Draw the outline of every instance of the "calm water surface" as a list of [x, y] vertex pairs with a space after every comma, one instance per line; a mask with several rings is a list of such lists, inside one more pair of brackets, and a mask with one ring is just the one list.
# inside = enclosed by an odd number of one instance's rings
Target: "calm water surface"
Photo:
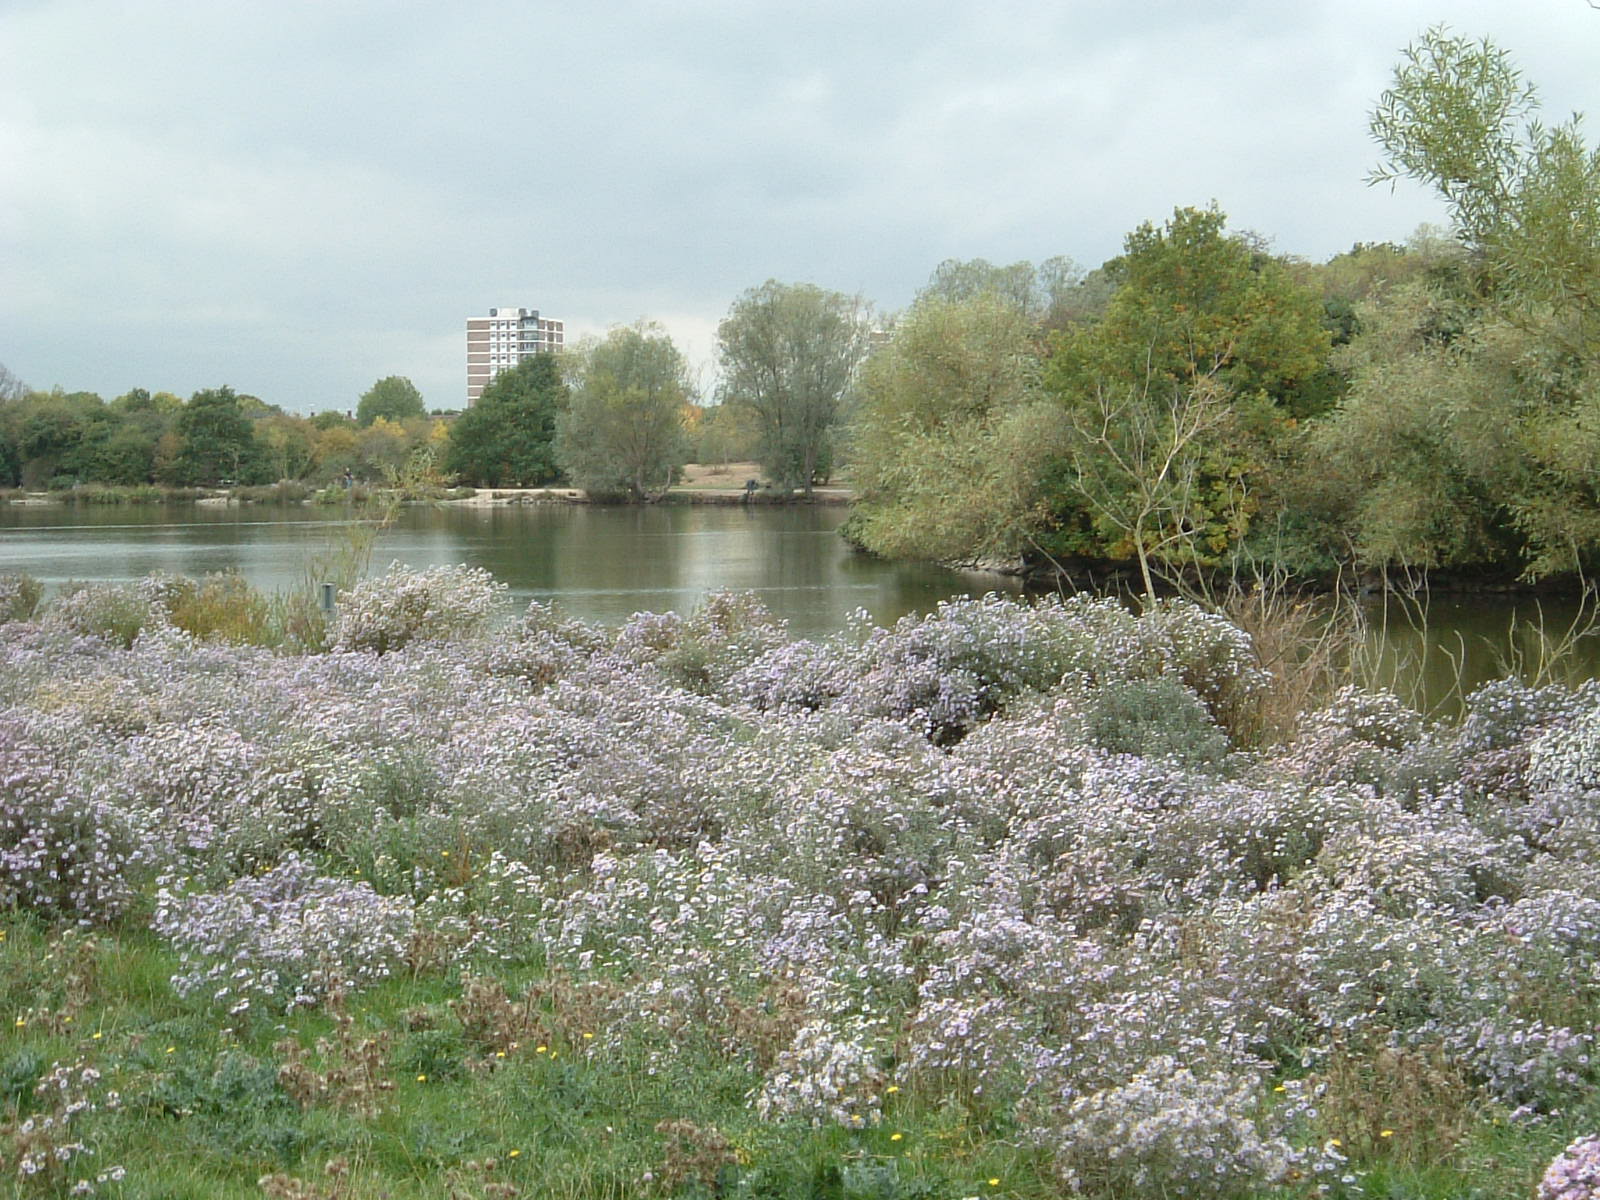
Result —
[[[641, 508], [549, 505], [497, 508], [409, 506], [380, 538], [372, 559], [377, 571], [395, 560], [416, 568], [460, 562], [485, 568], [509, 585], [516, 600], [554, 601], [574, 617], [617, 626], [637, 611], [690, 610], [712, 591], [752, 591], [799, 636], [820, 638], [840, 628], [853, 610], [864, 609], [880, 624], [930, 610], [943, 598], [1016, 588], [1005, 577], [878, 561], [852, 552], [836, 534], [848, 511], [841, 507], [652, 506]], [[72, 580], [130, 579], [158, 570], [194, 576], [234, 569], [266, 591], [301, 586], [309, 562], [338, 542], [348, 527], [336, 508], [174, 505], [145, 507], [0, 506], [0, 571], [27, 571], [54, 587]], [[1538, 624], [1551, 634], [1568, 629], [1576, 615], [1572, 604], [1491, 598], [1435, 599], [1424, 610], [1374, 607], [1362, 679], [1388, 681], [1415, 703], [1445, 711], [1452, 709], [1462, 692], [1539, 657]], [[1567, 680], [1600, 676], [1600, 637], [1582, 640]]]
[[[520, 600], [554, 601], [575, 617], [616, 626], [638, 611], [690, 610], [716, 590], [752, 591], [799, 636], [816, 637], [838, 630], [852, 611], [865, 608], [880, 624], [932, 608], [942, 599], [1015, 586], [1000, 577], [874, 560], [851, 552], [836, 532], [848, 511], [841, 507], [650, 506], [641, 508], [543, 505], [506, 507], [410, 506], [380, 537], [372, 559], [376, 571], [395, 560], [415, 568], [458, 563], [486, 568]], [[234, 569], [266, 591], [299, 586], [310, 561], [339, 540], [347, 528], [336, 509], [176, 505], [114, 508], [0, 506], [0, 570], [28, 572], [54, 587], [71, 580], [128, 580], [156, 570], [193, 576]]]

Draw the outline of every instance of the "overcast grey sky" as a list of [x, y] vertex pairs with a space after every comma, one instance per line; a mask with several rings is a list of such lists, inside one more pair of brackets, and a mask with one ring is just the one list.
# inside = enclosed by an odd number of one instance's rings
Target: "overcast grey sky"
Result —
[[136, 385], [182, 393], [225, 383], [296, 411], [348, 407], [379, 376], [409, 375], [432, 407], [460, 407], [464, 396], [464, 319], [493, 305], [528, 305], [567, 322], [568, 337], [645, 317], [661, 320], [710, 379], [716, 325], [738, 293], [771, 277], [860, 293], [886, 310], [904, 306], [944, 258], [1035, 259], [1062, 253], [1089, 268], [1116, 254], [1128, 229], [1215, 199], [1235, 226], [1265, 234], [1279, 251], [1321, 260], [1359, 240], [1401, 239], [1443, 210], [1419, 189], [1364, 186], [1376, 156], [1365, 122], [1404, 45], [1433, 23], [1498, 40], [1539, 87], [1553, 121], [1580, 109], [1600, 117], [1600, 14], [1583, 0], [1244, 0], [1054, 0], [1030, 3], [715, 0], [449, 4], [332, 0], [0, 0], [0, 361], [31, 385], [118, 394]]

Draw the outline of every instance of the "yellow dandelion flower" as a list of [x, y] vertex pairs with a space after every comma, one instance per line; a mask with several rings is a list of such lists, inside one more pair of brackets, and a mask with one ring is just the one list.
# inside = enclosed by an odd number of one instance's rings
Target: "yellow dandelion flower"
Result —
[[26, 1019], [20, 1016], [15, 1019], [15, 1026], [19, 1028], [26, 1026]]
[[886, 1090], [886, 1094], [893, 1094], [897, 1093], [902, 1089], [897, 1085], [890, 1085]]
[[170, 1054], [175, 1053], [175, 1046], [167, 1046], [165, 1053]]
[[891, 1135], [890, 1141], [899, 1141], [903, 1140], [903, 1134], [899, 1132], [896, 1132]]
[[1330, 1139], [1330, 1144], [1334, 1147], [1342, 1147], [1342, 1141], [1337, 1138]]
[[547, 1045], [541, 1044], [536, 1047], [536, 1052], [541, 1054], [547, 1052]]
[[416, 1077], [417, 1082], [427, 1082], [427, 1074], [418, 1074]]
[[496, 1058], [500, 1058], [502, 1059], [506, 1057], [506, 1051], [496, 1051]]
[[103, 1031], [96, 1031], [92, 1036], [92, 1040], [101, 1040], [103, 1037]]
[[988, 1179], [987, 1183], [992, 1187], [999, 1187], [1001, 1180], [997, 1177]]
[[595, 1036], [593, 1032], [583, 1032], [582, 1037], [586, 1040], [592, 1040]]
[[1379, 1134], [1380, 1138], [1389, 1138], [1394, 1135], [1394, 1131], [1391, 1129], [1382, 1129]]
[[520, 1149], [513, 1149], [508, 1152], [508, 1157], [515, 1158], [520, 1156]]

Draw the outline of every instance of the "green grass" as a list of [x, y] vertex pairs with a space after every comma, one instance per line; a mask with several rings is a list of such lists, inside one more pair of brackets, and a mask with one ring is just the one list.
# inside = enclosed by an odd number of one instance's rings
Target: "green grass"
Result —
[[[151, 933], [133, 929], [88, 935], [53, 930], [23, 915], [0, 918], [0, 1101], [6, 1108], [0, 1160], [0, 1195], [63, 1195], [70, 1179], [30, 1189], [14, 1181], [16, 1122], [47, 1110], [33, 1086], [56, 1063], [90, 1065], [122, 1096], [120, 1105], [80, 1117], [74, 1133], [94, 1148], [91, 1170], [125, 1167], [127, 1177], [101, 1194], [164, 1200], [294, 1195], [325, 1197], [457, 1198], [515, 1194], [577, 1200], [654, 1195], [792, 1200], [910, 1200], [975, 1196], [1033, 1200], [1062, 1195], [1040, 1154], [1010, 1139], [1006, 1114], [975, 1112], [932, 1095], [886, 1094], [882, 1125], [860, 1130], [760, 1123], [745, 1101], [759, 1073], [690, 1040], [663, 1048], [570, 1030], [497, 1054], [471, 1041], [453, 1004], [463, 996], [457, 973], [391, 980], [345, 1001], [347, 1035], [341, 1043], [339, 1014], [324, 1008], [234, 1022], [197, 997], [179, 998], [167, 982], [179, 963]], [[1600, 1122], [1600, 1102], [1530, 1126], [1485, 1108], [1447, 1163], [1407, 1164], [1377, 1156], [1355, 1163], [1368, 1200], [1450, 1200], [1528, 1196], [1545, 1164], [1568, 1140]], [[287, 1039], [306, 1049], [305, 1064], [318, 1076], [351, 1066], [353, 1046], [375, 1038], [372, 1111], [339, 1103], [339, 1088], [302, 1107], [281, 1075]], [[687, 1122], [706, 1139], [714, 1127], [725, 1140], [719, 1168], [667, 1191], [647, 1181], [667, 1177], [668, 1121]], [[499, 977], [514, 1000], [540, 976], [540, 966], [505, 966]], [[549, 1030], [565, 1030], [559, 1013], [547, 1013]], [[299, 1193], [281, 1190], [289, 1178], [306, 1182]], [[274, 1174], [279, 1192], [257, 1182]]]

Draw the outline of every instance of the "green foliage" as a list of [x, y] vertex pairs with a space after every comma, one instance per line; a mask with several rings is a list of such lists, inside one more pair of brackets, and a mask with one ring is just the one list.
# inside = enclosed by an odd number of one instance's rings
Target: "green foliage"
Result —
[[237, 573], [217, 573], [209, 575], [179, 592], [168, 605], [168, 620], [175, 626], [203, 640], [219, 640], [236, 644], [275, 645], [281, 638], [273, 622], [272, 602]]
[[624, 497], [637, 502], [658, 497], [675, 481], [689, 454], [683, 416], [692, 391], [684, 358], [662, 328], [643, 322], [634, 326], [614, 328], [603, 340], [579, 350], [571, 360], [574, 380], [569, 407], [558, 417], [554, 449], [556, 462], [576, 486], [595, 496]]
[[467, 483], [483, 486], [534, 486], [552, 481], [559, 473], [552, 453], [557, 416], [567, 402], [567, 389], [554, 355], [542, 354], [526, 357], [512, 369], [499, 373], [484, 390], [476, 405], [462, 413], [452, 424], [445, 469]]
[[377, 381], [361, 396], [356, 412], [356, 423], [362, 427], [369, 426], [380, 417], [393, 421], [401, 421], [424, 416], [426, 411], [422, 394], [407, 377], [389, 376]]
[[1061, 324], [1072, 309], [1084, 281], [1082, 273], [1067, 257], [1057, 256], [1044, 261], [1036, 267], [1025, 260], [999, 267], [983, 259], [963, 260], [951, 259], [941, 263], [917, 298], [919, 303], [936, 299], [959, 303], [987, 296], [995, 298], [1034, 324]]
[[1255, 513], [1271, 502], [1287, 433], [1301, 405], [1321, 405], [1319, 380], [1331, 340], [1320, 297], [1246, 235], [1226, 233], [1222, 212], [1180, 207], [1162, 228], [1145, 223], [1128, 236], [1123, 256], [1106, 267], [1118, 285], [1100, 321], [1067, 329], [1057, 336], [1044, 383], [1059, 403], [1068, 431], [1046, 480], [1053, 532], [1039, 540], [1053, 551], [1137, 563], [1147, 600], [1155, 596], [1155, 575], [1222, 561], [1246, 536]]
[[1068, 330], [1059, 337], [1053, 361], [1053, 385], [1062, 392], [1081, 394], [1096, 387], [1141, 387], [1149, 380], [1187, 384], [1213, 377], [1241, 396], [1259, 392], [1292, 411], [1295, 389], [1323, 365], [1330, 341], [1318, 296], [1246, 235], [1225, 233], [1225, 215], [1214, 206], [1207, 209], [1178, 208], [1162, 228], [1146, 222], [1126, 237], [1124, 255], [1106, 266], [1118, 286], [1100, 322]]
[[183, 443], [166, 481], [183, 485], [213, 486], [223, 483], [265, 483], [270, 470], [266, 455], [255, 437], [253, 425], [244, 412], [243, 400], [228, 386], [196, 392], [177, 416], [174, 430]]
[[756, 414], [762, 431], [762, 465], [771, 481], [783, 489], [799, 487], [809, 495], [823, 468], [831, 462], [833, 432], [843, 413], [856, 369], [868, 350], [869, 310], [864, 300], [807, 284], [790, 285], [771, 280], [737, 298], [718, 329], [719, 356], [723, 374], [723, 402], [746, 406]]
[[760, 429], [753, 411], [740, 405], [723, 403], [704, 408], [692, 435], [693, 461], [709, 465], [757, 460], [760, 452]]
[[1228, 738], [1217, 726], [1202, 702], [1178, 681], [1164, 676], [1151, 679], [1114, 681], [1088, 690], [1079, 703], [1078, 716], [1084, 741], [1108, 752], [1177, 760], [1191, 766], [1220, 762], [1229, 751]]
[[1310, 461], [1331, 452], [1320, 482], [1324, 496], [1345, 493], [1349, 535], [1361, 562], [1465, 566], [1504, 562], [1535, 577], [1592, 566], [1600, 549], [1600, 442], [1595, 431], [1600, 398], [1600, 154], [1584, 145], [1577, 118], [1551, 129], [1537, 121], [1538, 97], [1504, 51], [1487, 39], [1475, 42], [1436, 28], [1408, 49], [1372, 116], [1371, 129], [1386, 154], [1372, 179], [1416, 178], [1440, 192], [1472, 257], [1456, 279], [1435, 271], [1363, 317], [1367, 330], [1347, 351], [1352, 394], [1312, 437]]
[[868, 550], [891, 556], [963, 559], [1015, 554], [1027, 546], [1042, 458], [1058, 440], [1056, 411], [1040, 396], [1038, 347], [1030, 317], [998, 294], [982, 293], [961, 301], [927, 294], [896, 327], [891, 341], [866, 362], [860, 386], [862, 402], [851, 431], [853, 474], [859, 500], [852, 532]]
[[1363, 334], [1337, 357], [1352, 379], [1350, 393], [1329, 417], [1308, 429], [1303, 455], [1305, 466], [1292, 492], [1295, 505], [1347, 538], [1359, 564], [1433, 567], [1501, 561], [1515, 551], [1504, 508], [1528, 470], [1517, 442], [1518, 405], [1475, 337], [1441, 341], [1435, 331], [1458, 320], [1450, 304], [1425, 284], [1413, 283], [1399, 290], [1384, 304], [1363, 309]]

